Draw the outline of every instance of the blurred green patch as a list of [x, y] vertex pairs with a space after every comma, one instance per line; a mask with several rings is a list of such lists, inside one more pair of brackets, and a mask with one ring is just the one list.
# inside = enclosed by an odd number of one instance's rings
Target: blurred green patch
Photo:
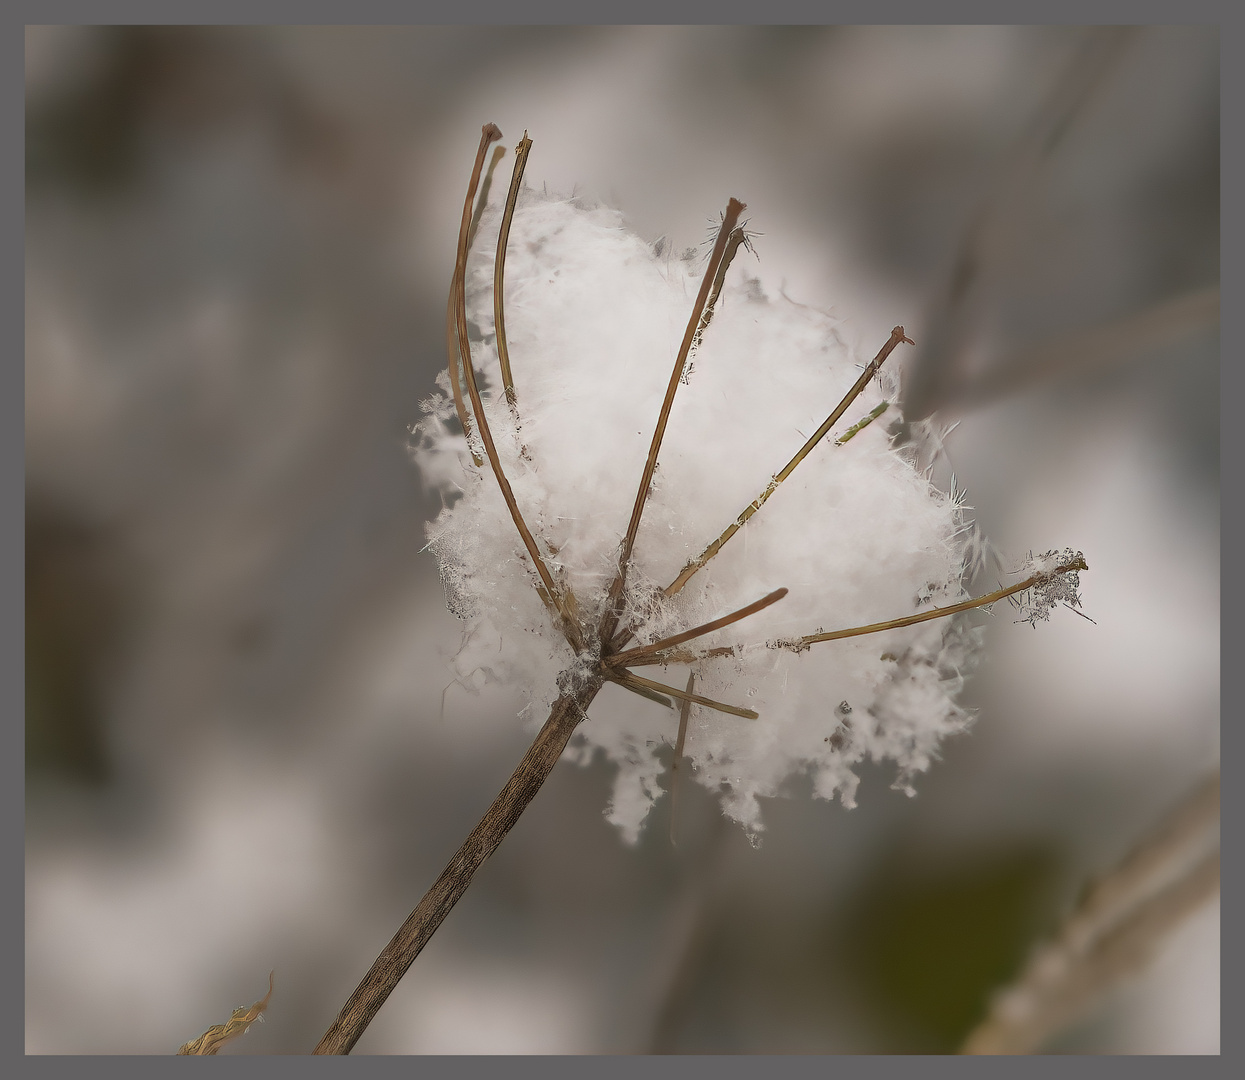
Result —
[[956, 855], [953, 862], [934, 867], [927, 858], [888, 857], [857, 895], [837, 931], [842, 935], [842, 960], [852, 983], [860, 987], [887, 1032], [893, 1053], [954, 1053], [985, 1012], [991, 993], [1008, 981], [1020, 967], [1039, 934], [1052, 921], [1061, 862], [1053, 846], [1031, 843], [971, 856]]

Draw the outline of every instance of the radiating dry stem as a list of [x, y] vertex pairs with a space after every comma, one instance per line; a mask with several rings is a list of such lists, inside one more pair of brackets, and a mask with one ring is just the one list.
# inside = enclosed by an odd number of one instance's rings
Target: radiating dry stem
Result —
[[676, 595], [698, 571], [706, 565], [761, 507], [838, 421], [846, 410], [872, 380], [883, 363], [900, 343], [913, 344], [905, 335], [903, 326], [898, 326], [893, 329], [888, 341], [825, 421], [781, 471], [773, 477], [766, 489], [746, 508], [731, 525], [698, 556], [687, 564], [677, 577], [664, 591], [666, 596]]
[[723, 646], [705, 650], [674, 648], [645, 656], [632, 661], [629, 666], [664, 666], [672, 664], [691, 664], [704, 660], [727, 656], [736, 655], [740, 652], [742, 646]]
[[456, 321], [457, 291], [457, 275], [452, 278], [447, 305], [447, 317], [446, 334], [448, 358], [448, 370], [454, 402], [458, 418], [469, 447], [473, 463], [478, 468], [483, 467], [483, 459], [477, 455], [474, 449], [470, 449], [472, 428], [462, 394], [460, 368], [460, 352], [458, 344]]
[[505, 147], [498, 145], [494, 150], [480, 185], [479, 194], [472, 217], [468, 235], [468, 248], [470, 249], [474, 241], [483, 212], [487, 204], [488, 197], [496, 167], [505, 155]]
[[634, 544], [657, 463], [658, 456], [677, 388], [681, 379], [714, 280], [726, 248], [728, 239], [746, 205], [733, 197], [729, 202], [677, 355], [663, 401], [619, 558], [619, 570], [609, 591], [609, 602], [601, 636], [604, 641], [611, 638], [617, 625], [617, 602], [623, 591]]
[[708, 298], [696, 332], [696, 341], [698, 342], [711, 321], [715, 311], [716, 304], [724, 284], [725, 277], [739, 247], [749, 245], [743, 226], [739, 224], [731, 232], [714, 278]]
[[1088, 568], [1083, 558], [1079, 557], [1048, 572], [1036, 574], [1017, 584], [982, 596], [955, 604], [928, 610], [917, 614], [883, 622], [841, 630], [813, 634], [770, 643], [775, 647], [799, 650], [816, 643], [865, 635], [908, 626], [986, 606], [1013, 595], [1027, 590], [1055, 575]]
[[758, 612], [783, 598], [789, 591], [783, 587], [752, 603], [717, 619], [647, 645], [641, 646], [604, 658], [604, 663], [611, 667], [623, 667], [650, 662], [652, 656], [688, 641], [706, 635]]
[[315, 1054], [348, 1054], [445, 917], [467, 889], [475, 872], [500, 844], [550, 774], [604, 680], [595, 679], [576, 693], [561, 696], [554, 704], [545, 725], [487, 812], [372, 966], [315, 1049]]
[[515, 149], [516, 161], [500, 227], [495, 264], [494, 287], [494, 309], [496, 342], [505, 396], [517, 423], [518, 419], [516, 395], [510, 363], [505, 328], [503, 303], [504, 283], [504, 266], [508, 238], [526, 163], [532, 144], [525, 131], [524, 136]]
[[519, 509], [509, 482], [503, 471], [483, 406], [471, 358], [466, 319], [464, 282], [467, 257], [467, 239], [474, 196], [485, 154], [490, 143], [502, 136], [496, 125], [488, 124], [484, 128], [464, 207], [452, 293], [454, 301], [456, 327], [463, 372], [475, 416], [488, 459], [514, 523], [539, 575], [562, 630], [574, 649], [581, 651], [583, 644], [577, 621], [572, 616], [544, 561]]
[[633, 691], [647, 690], [709, 707], [715, 710], [748, 719], [757, 719], [759, 714], [752, 710], [732, 706], [709, 698], [679, 690], [662, 683], [642, 678], [629, 671], [622, 670], [607, 672], [605, 677]]

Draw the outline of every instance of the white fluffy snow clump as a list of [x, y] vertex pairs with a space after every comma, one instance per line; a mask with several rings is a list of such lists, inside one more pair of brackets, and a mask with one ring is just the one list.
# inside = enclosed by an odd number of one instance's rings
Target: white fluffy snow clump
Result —
[[[968, 532], [956, 499], [934, 487], [909, 448], [892, 446], [896, 356], [765, 505], [679, 593], [668, 597], [660, 591], [752, 502], [837, 405], [870, 358], [852, 355], [831, 316], [783, 298], [768, 297], [737, 260], [676, 395], [623, 596], [637, 644], [649, 643], [717, 618], [784, 586], [785, 599], [688, 646], [740, 646], [734, 654], [696, 661], [696, 693], [759, 712], [754, 721], [693, 705], [684, 748], [686, 773], [721, 796], [724, 810], [755, 836], [762, 828], [758, 798], [780, 795], [791, 778], [807, 772], [816, 795], [854, 805], [857, 764], [866, 758], [894, 762], [902, 789], [930, 764], [942, 739], [968, 723], [955, 698], [976, 646], [976, 634], [950, 618], [795, 650], [774, 645], [786, 638], [887, 620], [961, 600]], [[513, 415], [502, 393], [493, 320], [493, 257], [501, 214], [484, 214], [468, 262], [466, 300], [473, 356], [498, 453], [520, 509], [555, 579], [575, 595], [584, 627], [597, 625], [610, 586], [663, 397], [704, 269], [700, 252], [673, 258], [627, 231], [618, 212], [524, 189], [513, 220], [505, 269], [505, 325], [518, 407]], [[415, 432], [414, 454], [428, 484], [441, 492], [446, 506], [428, 529], [451, 609], [468, 625], [455, 665], [465, 682], [487, 678], [520, 684], [529, 697], [528, 720], [539, 725], [559, 691], [592, 670], [600, 655], [595, 639], [577, 657], [537, 594], [535, 573], [488, 466], [475, 467], [443, 374]], [[608, 817], [631, 842], [660, 794], [679, 714], [606, 683], [570, 745], [582, 761], [601, 750], [619, 769]], [[683, 688], [687, 670], [645, 666], [637, 674]], [[885, 400], [891, 408], [839, 446], [835, 440]]]

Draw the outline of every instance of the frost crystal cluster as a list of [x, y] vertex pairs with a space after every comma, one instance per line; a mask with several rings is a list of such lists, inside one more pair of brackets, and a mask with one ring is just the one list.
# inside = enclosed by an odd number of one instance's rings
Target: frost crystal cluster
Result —
[[[864, 367], [829, 314], [765, 292], [736, 262], [682, 372], [620, 601], [630, 648], [668, 638], [786, 588], [786, 596], [750, 616], [666, 653], [672, 663], [635, 672], [680, 688], [694, 670], [695, 694], [757, 712], [756, 720], [692, 705], [683, 748], [684, 772], [720, 795], [726, 813], [755, 835], [762, 827], [758, 797], [779, 795], [794, 777], [807, 773], [816, 796], [854, 805], [857, 765], [866, 758], [894, 763], [901, 789], [930, 764], [942, 739], [968, 722], [955, 697], [975, 649], [975, 633], [948, 618], [837, 640], [807, 641], [823, 632], [879, 622], [962, 601], [969, 535], [956, 499], [934, 487], [918, 459], [921, 444], [892, 445], [896, 378], [885, 368], [752, 518], [674, 594], [666, 588], [758, 497], [857, 381]], [[703, 252], [670, 253], [631, 234], [617, 211], [523, 189], [513, 216], [505, 262], [504, 327], [515, 392], [511, 403], [502, 390], [494, 317], [494, 251], [502, 216], [499, 207], [482, 214], [467, 263], [464, 298], [472, 356], [496, 450], [517, 504], [559, 589], [572, 598], [581, 627], [599, 626], [668, 382], [704, 271]], [[522, 685], [530, 722], [541, 722], [555, 698], [599, 667], [603, 645], [588, 632], [576, 651], [534, 586], [540, 583], [487, 461], [478, 430], [463, 434], [445, 372], [415, 431], [414, 453], [427, 483], [441, 492], [445, 507], [428, 530], [451, 610], [466, 623], [455, 674], [470, 688], [491, 680]], [[680, 712], [605, 683], [570, 746], [582, 762], [600, 750], [619, 768], [608, 817], [633, 841], [663, 787]]]

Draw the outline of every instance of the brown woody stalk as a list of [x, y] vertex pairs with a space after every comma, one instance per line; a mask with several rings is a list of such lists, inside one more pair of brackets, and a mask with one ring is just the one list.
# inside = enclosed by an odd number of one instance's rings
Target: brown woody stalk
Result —
[[314, 1054], [348, 1054], [450, 910], [466, 891], [476, 871], [501, 843], [554, 768], [571, 736], [604, 681], [597, 677], [576, 693], [564, 695], [555, 702], [543, 728], [494, 802], [440, 875], [373, 964], [317, 1046]]
[[483, 467], [483, 460], [470, 446], [472, 428], [462, 395], [460, 369], [460, 352], [458, 342], [456, 322], [457, 279], [455, 275], [452, 279], [447, 305], [446, 335], [448, 358], [448, 371], [457, 415], [469, 448], [474, 465], [478, 468]]
[[[449, 377], [458, 418], [469, 447], [472, 429], [462, 394], [459, 366], [464, 354], [465, 329], [459, 330], [456, 317], [460, 291], [460, 266], [456, 263], [447, 303], [446, 335]], [[483, 126], [481, 139], [469, 184], [460, 235], [459, 246], [461, 250], [460, 262], [465, 270], [466, 250], [470, 245], [478, 217], [483, 208], [488, 186], [481, 192], [480, 205], [473, 215], [475, 196], [488, 146], [502, 136], [500, 131], [493, 123]], [[472, 448], [471, 453], [473, 462], [477, 468], [483, 467], [483, 461]], [[496, 153], [490, 165], [488, 181], [499, 158]]]

